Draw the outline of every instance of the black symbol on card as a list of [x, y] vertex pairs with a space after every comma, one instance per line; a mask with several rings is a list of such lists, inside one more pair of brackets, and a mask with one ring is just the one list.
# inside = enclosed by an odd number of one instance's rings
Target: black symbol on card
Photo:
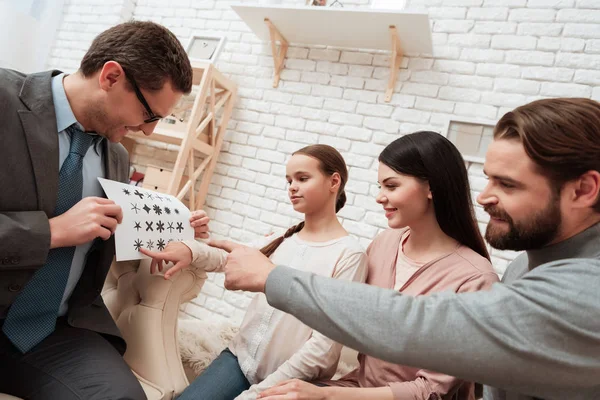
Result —
[[154, 198], [154, 197], [155, 196], [150, 193], [146, 193], [147, 198], [151, 200]]
[[159, 251], [160, 249], [160, 251], [164, 250], [166, 244], [165, 243], [163, 239], [159, 239], [157, 242], [157, 247]]
[[166, 214], [170, 215], [171, 213], [171, 209], [167, 207], [165, 207], [164, 210]]
[[184, 228], [183, 229], [182, 223], [177, 223], [177, 227], [176, 228], [179, 232], [180, 234], [181, 232]]
[[122, 190], [125, 195], [128, 196], [132, 193], [128, 190], [129, 189], [124, 188]]
[[143, 208], [143, 210], [145, 210], [149, 215], [149, 213], [151, 209], [152, 208], [148, 207], [149, 206], [145, 204]]
[[143, 199], [144, 196], [143, 193], [139, 192], [137, 189], [134, 191], [134, 195], [136, 195], [140, 197], [140, 200]]
[[152, 240], [148, 240], [146, 243], [146, 248], [147, 246], [148, 250], [152, 250], [154, 247], [154, 242]]
[[146, 226], [146, 231], [154, 231], [152, 227], [153, 223], [154, 222], [146, 222], [147, 228]]
[[134, 222], [135, 226], [134, 224], [134, 230], [135, 228], [138, 232], [141, 228], [140, 222]]
[[162, 210], [158, 205], [154, 205], [153, 208], [154, 211], [156, 215], [160, 215], [162, 214]]
[[179, 210], [175, 208], [174, 210], [175, 214], [179, 214]]
[[130, 203], [132, 207], [131, 210], [135, 211], [136, 215], [140, 209], [139, 209], [136, 203]]
[[168, 223], [167, 230], [168, 228], [171, 233], [172, 233], [173, 229], [176, 229], [173, 227], [173, 223], [169, 222]]
[[163, 197], [159, 196], [160, 195], [155, 195], [155, 197], [156, 199], [161, 201], [162, 202], [163, 201]]
[[157, 231], [163, 233], [161, 232], [165, 229], [164, 227], [164, 223], [162, 221], [158, 221], [156, 227]]
[[142, 246], [142, 244], [143, 244], [141, 240], [137, 239], [136, 239], [134, 243], [134, 247], [136, 251], [139, 251]]

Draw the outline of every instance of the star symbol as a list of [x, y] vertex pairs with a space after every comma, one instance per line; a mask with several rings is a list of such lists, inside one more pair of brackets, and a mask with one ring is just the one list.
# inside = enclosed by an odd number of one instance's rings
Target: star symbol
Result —
[[162, 202], [163, 201], [163, 197], [159, 196], [160, 195], [155, 195], [155, 197], [156, 199], [161, 201]]
[[173, 223], [169, 222], [168, 221], [168, 225], [167, 230], [168, 228], [171, 233], [175, 228], [173, 227]]
[[141, 229], [140, 222], [134, 222], [135, 226], [134, 224], [134, 230], [135, 228], [138, 232]]
[[153, 208], [154, 211], [157, 215], [161, 215], [162, 214], [162, 210], [161, 209], [158, 205], [154, 205]]
[[157, 224], [157, 228], [156, 228], [158, 232], [162, 232], [165, 228], [164, 227], [164, 223], [162, 221], [158, 221]]
[[171, 214], [171, 209], [167, 207], [165, 207], [164, 210], [166, 214]]
[[145, 204], [143, 208], [143, 210], [145, 210], [149, 215], [149, 213], [151, 209], [152, 208], [148, 207], [149, 206]]
[[146, 195], [148, 199], [152, 200], [154, 197], [151, 193], [147, 193]]
[[122, 190], [125, 195], [129, 196], [131, 193], [128, 189], [124, 188]]
[[132, 207], [131, 210], [135, 211], [136, 215], [140, 209], [139, 209], [136, 203], [130, 203]]
[[182, 223], [177, 223], [177, 227], [176, 228], [179, 232], [180, 234], [181, 232], [184, 228], [183, 229]]
[[178, 209], [174, 209], [175, 214], [179, 214], [179, 210]]
[[134, 246], [135, 250], [139, 251], [142, 246], [143, 242], [142, 244], [141, 240], [137, 239], [136, 241], [135, 239]]
[[159, 239], [157, 243], [157, 246], [158, 250], [162, 251], [165, 247], [165, 243], [163, 239]]
[[150, 250], [152, 250], [154, 246], [154, 242], [152, 240], [148, 240], [146, 243], [146, 247]]

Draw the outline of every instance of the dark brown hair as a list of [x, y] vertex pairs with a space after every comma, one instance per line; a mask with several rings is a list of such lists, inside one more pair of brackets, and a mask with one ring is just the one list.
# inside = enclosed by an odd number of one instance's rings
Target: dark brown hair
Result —
[[[345, 205], [346, 199], [346, 195], [344, 190], [348, 177], [348, 172], [346, 164], [341, 154], [336, 149], [331, 146], [322, 144], [313, 145], [307, 146], [293, 153], [292, 155], [301, 154], [314, 158], [319, 161], [319, 168], [321, 172], [327, 176], [331, 176], [335, 173], [340, 174], [340, 185], [338, 190], [335, 209], [336, 213]], [[304, 220], [298, 224], [289, 228], [284, 235], [280, 237], [261, 249], [261, 252], [269, 258], [273, 253], [285, 239], [302, 230], [304, 226]]]
[[[552, 188], [559, 192], [564, 183], [575, 179], [590, 170], [600, 171], [600, 103], [586, 98], [558, 98], [538, 100], [519, 107], [512, 111], [505, 114], [497, 123], [494, 130], [494, 139], [517, 139], [523, 144], [526, 153], [533, 162], [537, 165], [539, 173], [548, 178]], [[600, 213], [600, 202], [596, 202], [593, 209]]]
[[188, 56], [176, 36], [170, 31], [161, 25], [148, 21], [130, 21], [115, 26], [99, 34], [93, 41], [81, 62], [80, 69], [84, 77], [88, 77], [99, 71], [107, 61], [114, 61], [119, 63], [129, 78], [134, 80], [141, 88], [152, 91], [161, 90], [167, 79], [171, 81], [174, 89], [183, 93], [190, 93], [192, 85], [192, 69]]
[[455, 146], [447, 139], [438, 133], [430, 131], [421, 131], [398, 138], [387, 146], [379, 156], [379, 161], [398, 173], [404, 174], [428, 182], [432, 194], [435, 217], [442, 231], [447, 235], [478, 253], [489, 260], [489, 254], [475, 218], [467, 171], [461, 154]]

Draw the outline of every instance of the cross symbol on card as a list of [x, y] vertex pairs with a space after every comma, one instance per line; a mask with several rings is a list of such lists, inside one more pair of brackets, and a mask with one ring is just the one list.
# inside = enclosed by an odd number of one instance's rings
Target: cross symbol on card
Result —
[[140, 199], [143, 199], [144, 196], [143, 193], [140, 192], [136, 189], [134, 192], [134, 194], [140, 197]]
[[146, 222], [147, 228], [146, 226], [146, 231], [154, 231], [153, 227], [152, 229], [153, 222], [151, 220], [150, 222]]

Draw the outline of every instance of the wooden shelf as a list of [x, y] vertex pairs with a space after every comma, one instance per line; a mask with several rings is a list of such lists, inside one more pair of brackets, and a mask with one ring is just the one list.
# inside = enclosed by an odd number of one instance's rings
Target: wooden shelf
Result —
[[432, 54], [432, 42], [428, 15], [424, 13], [415, 13], [387, 10], [356, 10], [339, 8], [233, 5], [232, 8], [261, 40], [271, 42], [274, 64], [274, 79], [273, 86], [277, 88], [288, 48], [291, 43], [302, 45], [322, 45], [340, 48], [372, 50], [387, 50], [391, 52], [390, 67], [390, 75], [386, 92], [386, 101], [390, 102], [403, 54]]

